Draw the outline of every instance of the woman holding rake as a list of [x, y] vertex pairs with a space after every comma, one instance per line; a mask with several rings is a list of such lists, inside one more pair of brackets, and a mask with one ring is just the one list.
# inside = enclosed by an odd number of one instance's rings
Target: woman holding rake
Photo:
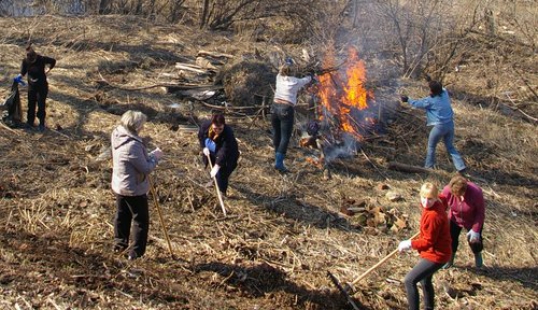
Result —
[[422, 214], [420, 222], [420, 233], [418, 239], [401, 241], [398, 247], [399, 252], [407, 251], [414, 249], [418, 251], [421, 257], [419, 261], [411, 271], [406, 276], [404, 281], [407, 293], [409, 309], [414, 310], [419, 310], [419, 296], [416, 283], [421, 282], [423, 290], [425, 302], [425, 309], [434, 309], [434, 288], [432, 282], [432, 276], [450, 260], [452, 254], [451, 241], [448, 218], [446, 214], [446, 206], [438, 199], [438, 189], [433, 183], [424, 183], [420, 190]]
[[216, 179], [219, 190], [226, 197], [230, 176], [237, 166], [239, 155], [238, 145], [231, 127], [226, 124], [224, 115], [220, 114], [212, 115], [211, 120], [203, 122], [198, 133], [198, 137], [203, 156], [203, 161], [207, 167], [209, 163], [208, 158], [210, 158], [212, 168], [210, 173], [211, 179]]

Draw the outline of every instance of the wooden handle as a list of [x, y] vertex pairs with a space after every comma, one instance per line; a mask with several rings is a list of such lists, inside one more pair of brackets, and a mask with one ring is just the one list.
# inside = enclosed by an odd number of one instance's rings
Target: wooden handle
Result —
[[[224, 215], [225, 217], [227, 214], [226, 210], [225, 208], [223, 199], [220, 191], [218, 187], [218, 183], [217, 182], [216, 177], [213, 177], [213, 183], [214, 183], [220, 205]], [[207, 158], [209, 163], [210, 168], [213, 169], [213, 164], [212, 166], [210, 155], [206, 155]]]
[[[352, 282], [352, 286], [353, 285], [357, 283], [365, 277], [384, 263], [396, 254], [398, 253], [398, 248], [390, 253], [373, 266], [366, 271]], [[420, 232], [415, 233], [410, 239], [413, 239], [417, 237], [420, 233]]]
[[174, 254], [172, 248], [170, 240], [164, 221], [158, 201], [158, 199], [156, 195], [156, 191], [152, 182], [149, 178], [149, 182], [152, 195], [154, 200], [154, 204], [157, 210], [158, 215], [160, 220], [163, 231], [167, 242], [169, 251], [172, 257], [173, 258], [174, 258]]

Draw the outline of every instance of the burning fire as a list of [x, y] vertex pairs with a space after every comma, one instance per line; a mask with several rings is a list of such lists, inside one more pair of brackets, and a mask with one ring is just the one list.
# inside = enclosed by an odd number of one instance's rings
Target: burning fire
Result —
[[[340, 130], [349, 134], [360, 142], [363, 138], [358, 129], [362, 122], [367, 122], [372, 120], [362, 119], [356, 119], [357, 111], [368, 109], [368, 99], [373, 98], [373, 93], [365, 89], [366, 75], [365, 63], [358, 56], [358, 51], [351, 46], [348, 50], [348, 58], [345, 64], [347, 68], [345, 73], [337, 72], [327, 73], [319, 76], [320, 85], [318, 87], [318, 95], [322, 104], [318, 108], [318, 113], [320, 120], [325, 120], [333, 122]], [[324, 60], [324, 68], [337, 67], [334, 50], [329, 51]]]

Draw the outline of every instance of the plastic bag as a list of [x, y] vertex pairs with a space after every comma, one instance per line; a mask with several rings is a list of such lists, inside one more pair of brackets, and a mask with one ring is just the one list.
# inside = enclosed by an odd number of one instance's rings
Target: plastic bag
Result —
[[1, 104], [2, 109], [7, 110], [7, 115], [3, 119], [6, 123], [10, 123], [14, 124], [18, 123], [22, 121], [22, 112], [19, 89], [17, 82], [13, 82], [12, 88], [11, 89], [12, 91], [8, 98]]

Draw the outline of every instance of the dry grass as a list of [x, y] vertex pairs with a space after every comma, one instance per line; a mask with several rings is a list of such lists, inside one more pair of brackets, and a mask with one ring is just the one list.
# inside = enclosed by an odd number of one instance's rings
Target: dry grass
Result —
[[[229, 216], [224, 218], [212, 189], [201, 186], [209, 179], [199, 160], [194, 121], [212, 112], [195, 101], [192, 109], [180, 112], [168, 107], [169, 102], [189, 103], [155, 89], [136, 90], [102, 87], [100, 74], [117, 85], [138, 86], [154, 84], [160, 72], [172, 72], [174, 61], [193, 59], [199, 48], [241, 54], [237, 44], [217, 36], [182, 27], [151, 27], [132, 17], [73, 19], [49, 17], [21, 21], [33, 29], [44, 29], [33, 33], [37, 51], [58, 58], [58, 65], [49, 76], [51, 88], [48, 104], [48, 125], [54, 129], [42, 134], [0, 127], [0, 209], [5, 216], [0, 221], [0, 289], [3, 308], [82, 309], [350, 309], [325, 275], [329, 269], [342, 281], [351, 281], [397, 247], [397, 242], [413, 234], [419, 226], [418, 189], [425, 179], [443, 185], [450, 179], [452, 168], [443, 150], [438, 156], [442, 170], [429, 174], [407, 174], [384, 169], [384, 162], [393, 160], [421, 166], [424, 154], [427, 134], [421, 114], [407, 110], [393, 115], [394, 121], [385, 136], [364, 146], [364, 154], [332, 163], [332, 179], [324, 180], [323, 173], [303, 159], [309, 152], [293, 144], [287, 163], [296, 171], [283, 177], [273, 171], [268, 121], [232, 114], [227, 117], [237, 133], [243, 157], [231, 183], [233, 199], [225, 200]], [[437, 304], [443, 309], [537, 309], [537, 259], [534, 249], [538, 243], [536, 204], [537, 197], [536, 124], [480, 106], [465, 97], [456, 96], [458, 146], [479, 178], [487, 197], [484, 270], [473, 269], [470, 250], [462, 245], [456, 260], [456, 267], [436, 274]], [[158, 218], [153, 210], [148, 251], [144, 258], [133, 263], [111, 253], [114, 200], [109, 188], [111, 164], [106, 158], [109, 134], [125, 109], [140, 109], [151, 117], [144, 134], [151, 137], [150, 145], [158, 145], [167, 156], [153, 176], [176, 258], [171, 260]], [[359, 284], [356, 302], [368, 309], [405, 309], [406, 302], [402, 279], [418, 258], [413, 254], [392, 259]], [[407, 220], [408, 229], [393, 230], [382, 220], [363, 226], [359, 216], [347, 217], [339, 213], [345, 197], [366, 200], [369, 210], [381, 206], [384, 212]], [[26, 33], [10, 27], [10, 19], [1, 19], [5, 32], [1, 44], [4, 75], [8, 78], [17, 73]], [[416, 97], [426, 94], [423, 86], [405, 80], [401, 91]], [[379, 87], [377, 98], [390, 98], [396, 90]], [[400, 195], [402, 200], [391, 202], [387, 197], [387, 190]], [[151, 69], [140, 64], [147, 56], [155, 60]], [[466, 82], [460, 78], [452, 87], [455, 92]], [[389, 190], [377, 189], [380, 183], [389, 184]], [[392, 103], [387, 100], [386, 111], [393, 111]], [[55, 28], [54, 36], [45, 34]]]

